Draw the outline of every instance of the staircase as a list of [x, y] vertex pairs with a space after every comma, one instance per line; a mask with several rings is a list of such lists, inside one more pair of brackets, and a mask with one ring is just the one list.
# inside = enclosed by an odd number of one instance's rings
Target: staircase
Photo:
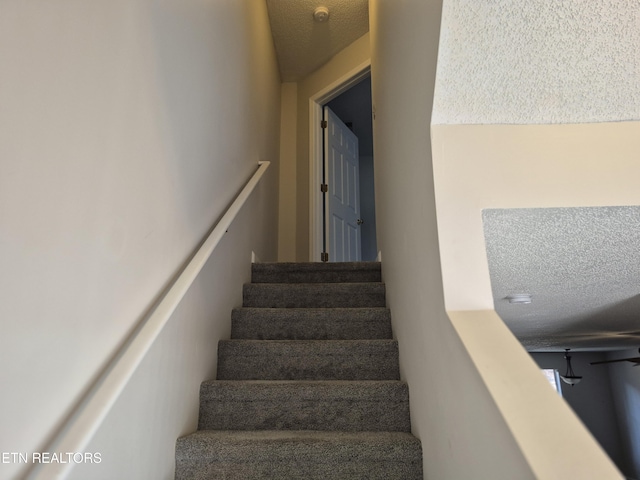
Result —
[[227, 479], [383, 479], [422, 480], [422, 454], [420, 441], [410, 434], [408, 386], [399, 380], [398, 346], [391, 336], [390, 312], [385, 307], [385, 291], [379, 263], [359, 263], [253, 264], [252, 283], [244, 286], [242, 307], [232, 311], [232, 339], [219, 342], [217, 380], [206, 381], [201, 385], [199, 424], [196, 433], [178, 439], [176, 447], [176, 480]]

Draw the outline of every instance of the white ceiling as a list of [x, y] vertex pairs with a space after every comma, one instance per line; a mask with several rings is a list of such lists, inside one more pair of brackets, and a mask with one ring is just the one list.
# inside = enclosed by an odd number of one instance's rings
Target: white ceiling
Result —
[[[640, 207], [634, 206], [616, 207], [544, 208], [522, 209], [488, 209], [483, 212], [486, 247], [496, 311], [527, 349], [536, 351], [572, 349], [603, 350], [637, 347], [640, 343]], [[510, 304], [506, 297], [518, 293], [532, 294], [531, 304]]]
[[529, 0], [525, 1], [503, 0], [448, 0], [443, 3], [442, 23], [433, 114], [433, 124], [544, 124], [618, 121], [637, 119], [640, 111], [640, 49], [640, 2], [622, 0]]
[[[369, 31], [368, 0], [266, 0], [274, 44], [276, 50], [282, 81], [287, 82], [299, 81], [323, 65], [337, 53]], [[329, 8], [329, 20], [323, 23], [314, 22], [313, 11], [320, 6]]]

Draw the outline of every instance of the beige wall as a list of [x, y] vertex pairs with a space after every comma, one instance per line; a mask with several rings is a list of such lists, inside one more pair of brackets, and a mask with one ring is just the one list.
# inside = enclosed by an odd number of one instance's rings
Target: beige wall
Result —
[[[525, 470], [521, 465], [506, 478], [520, 478], [521, 472], [530, 472], [537, 479], [576, 478], [595, 480], [623, 478], [601, 447], [586, 429], [573, 411], [552, 390], [531, 358], [493, 310], [446, 311], [463, 345], [483, 383], [520, 452], [527, 462]], [[491, 455], [499, 453], [491, 448]]]
[[403, 2], [401, 9], [393, 2], [373, 0], [370, 4], [372, 54], [372, 78], [374, 118], [374, 154], [378, 245], [383, 257], [383, 274], [387, 287], [387, 302], [392, 312], [393, 328], [400, 345], [401, 376], [409, 383], [413, 433], [422, 440], [425, 478], [443, 480], [469, 478], [496, 479], [530, 479], [534, 478], [450, 322], [444, 308], [437, 235], [429, 128], [435, 76], [441, 1], [414, 0]]
[[[309, 212], [310, 178], [310, 158], [309, 133], [310, 99], [321, 92], [328, 86], [342, 78], [347, 74], [370, 59], [369, 34], [367, 33], [340, 52], [322, 67], [298, 83], [297, 110], [297, 124], [296, 195], [297, 202], [296, 209], [296, 260], [301, 261], [310, 261], [310, 216]], [[318, 261], [319, 257], [312, 260]], [[320, 194], [318, 184], [318, 196]]]
[[280, 169], [279, 192], [279, 224], [278, 247], [278, 262], [290, 262], [296, 260], [296, 244], [297, 196], [297, 180], [296, 176], [297, 168], [296, 156], [297, 152], [297, 83], [291, 82], [284, 82], [281, 87], [281, 116], [280, 139]]
[[[372, 0], [370, 4], [373, 100], [374, 106], [374, 149], [378, 243], [383, 259], [383, 276], [387, 286], [387, 302], [392, 311], [393, 328], [400, 345], [401, 376], [409, 382], [413, 433], [422, 439], [425, 478], [445, 480], [467, 478], [488, 479], [621, 478], [606, 457], [567, 407], [550, 390], [533, 362], [493, 311], [448, 311], [449, 304], [445, 305], [442, 277], [448, 267], [440, 250], [446, 251], [446, 240], [438, 235], [441, 201], [437, 193], [439, 167], [455, 178], [460, 173], [453, 165], [440, 162], [436, 131], [432, 146], [430, 132], [441, 7], [440, 0], [410, 0], [399, 3], [382, 0]], [[581, 465], [577, 460], [583, 452], [589, 460]], [[554, 430], [559, 424], [563, 433], [562, 438]]]
[[[484, 208], [559, 207], [639, 205], [636, 180], [640, 171], [637, 160], [640, 134], [638, 122], [619, 122], [637, 118], [638, 89], [631, 66], [637, 56], [638, 33], [634, 26], [638, 7], [622, 2], [578, 6], [570, 1], [556, 2], [552, 7], [536, 1], [514, 7], [508, 2], [494, 2], [471, 12], [461, 1], [446, 0], [443, 18], [434, 121], [445, 125], [432, 125], [433, 154], [438, 228], [445, 302], [450, 318], [486, 385], [538, 478], [554, 478], [552, 474], [583, 478], [619, 478], [595, 444], [580, 429], [564, 407], [536, 388], [523, 394], [533, 380], [531, 362], [523, 358], [521, 348], [516, 348], [494, 311], [480, 214]], [[562, 443], [547, 432], [562, 431]], [[554, 457], [554, 451], [563, 450], [562, 459]], [[578, 473], [572, 464], [586, 469]], [[500, 335], [508, 343], [497, 342]], [[578, 123], [612, 121], [617, 123]]]
[[640, 170], [637, 153], [640, 149], [640, 122], [610, 123], [569, 125], [485, 125], [433, 126], [434, 166], [443, 275], [447, 308], [453, 310], [492, 309], [493, 305], [484, 242], [481, 212], [483, 208], [556, 207], [640, 205], [640, 191], [637, 186]]
[[[75, 478], [172, 478], [174, 439], [196, 428], [198, 384], [215, 370], [216, 339], [228, 334], [230, 308], [241, 303], [241, 283], [248, 279], [252, 249], [264, 260], [276, 259], [279, 111], [280, 84], [264, 2], [245, 0], [187, 0], [172, 2], [114, 0], [85, 2], [24, 2], [11, 0], [0, 3], [0, 203], [0, 319], [2, 330], [0, 337], [0, 452], [39, 452], [110, 357], [134, 327], [255, 169], [259, 160], [272, 160], [271, 169], [195, 284], [90, 446], [103, 452], [101, 465], [78, 468]], [[0, 478], [13, 478], [25, 465], [0, 464]]]
[[[523, 392], [523, 388], [529, 389], [533, 370], [528, 359], [523, 358], [521, 348], [498, 343], [497, 336], [512, 337], [494, 312], [481, 215], [483, 208], [556, 207], [631, 205], [640, 203], [635, 179], [640, 173], [636, 155], [640, 145], [640, 125], [636, 122], [569, 125], [433, 125], [432, 130], [437, 217], [445, 303], [456, 329], [472, 357], [488, 388], [538, 476], [544, 471], [559, 472], [566, 468], [567, 474], [577, 475], [574, 465], [588, 450], [590, 462], [581, 464], [587, 468], [580, 478], [616, 478], [602, 451], [582, 430], [565, 406], [539, 389]], [[563, 444], [571, 445], [571, 449], [562, 446], [550, 432], [563, 431]], [[557, 458], [553, 451], [563, 448], [563, 459]], [[528, 412], [529, 418], [521, 416], [523, 410]], [[568, 461], [574, 454], [575, 462]]]

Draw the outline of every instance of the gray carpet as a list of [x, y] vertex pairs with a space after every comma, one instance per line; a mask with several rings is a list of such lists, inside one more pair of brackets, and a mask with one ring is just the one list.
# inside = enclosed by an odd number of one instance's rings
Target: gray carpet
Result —
[[410, 434], [409, 395], [407, 385], [399, 379], [398, 346], [391, 336], [390, 312], [386, 307], [379, 263], [362, 263], [253, 264], [252, 283], [244, 286], [243, 307], [232, 311], [232, 338], [218, 343], [218, 379], [202, 382], [198, 431], [177, 440], [176, 448], [176, 480], [225, 479], [422, 479], [422, 455], [420, 441]]
[[232, 310], [232, 339], [283, 340], [299, 340], [316, 339], [320, 340], [341, 339], [347, 340], [354, 339], [362, 339], [364, 331], [369, 339], [386, 339], [391, 338], [391, 317], [389, 309], [381, 307], [371, 308], [305, 308], [301, 309], [291, 308], [253, 308], [247, 307]]

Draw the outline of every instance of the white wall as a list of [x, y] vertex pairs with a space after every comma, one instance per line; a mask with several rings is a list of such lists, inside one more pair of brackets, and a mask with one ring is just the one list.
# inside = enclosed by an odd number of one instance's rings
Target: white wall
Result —
[[[606, 354], [602, 352], [571, 352], [572, 360], [572, 366], [577, 375], [583, 376], [583, 380], [579, 384], [571, 386], [561, 381], [562, 396], [615, 463], [622, 471], [626, 471], [626, 460], [622, 452], [619, 432], [610, 384], [609, 371], [607, 365], [590, 365], [590, 362], [606, 360]], [[562, 376], [566, 370], [566, 362], [563, 352], [545, 353], [534, 353], [530, 354], [541, 369], [557, 369]]]
[[[276, 259], [279, 110], [279, 78], [264, 4], [249, 0], [161, 1], [25, 2], [9, 0], [0, 5], [0, 194], [0, 323], [0, 385], [0, 452], [31, 452], [41, 450], [97, 374], [188, 257], [262, 159], [274, 162], [250, 202], [254, 211], [242, 213], [110, 415], [91, 447], [104, 449], [100, 468], [82, 467], [75, 478], [172, 478], [173, 446], [178, 435], [195, 429], [198, 383], [214, 371], [216, 339], [227, 334], [231, 307], [240, 303], [241, 282], [248, 278], [251, 249], [263, 260]], [[0, 478], [12, 478], [23, 471], [24, 465], [0, 464]]]
[[[429, 129], [435, 80], [441, 1], [408, 0], [401, 2], [373, 0], [370, 4], [374, 133], [374, 155], [376, 178], [376, 202], [379, 247], [383, 254], [383, 276], [387, 286], [387, 301], [392, 311], [393, 327], [400, 344], [401, 375], [410, 383], [412, 430], [423, 442], [425, 478], [444, 480], [462, 478], [494, 479], [559, 478], [575, 473], [575, 478], [620, 478], [599, 448], [580, 428], [578, 420], [545, 384], [535, 365], [493, 311], [446, 312], [439, 249], [443, 245], [437, 230], [432, 147]], [[550, 427], [558, 422], [569, 434], [562, 440]], [[580, 466], [575, 460], [584, 451], [590, 460]], [[575, 441], [575, 448], [565, 448], [565, 438]], [[552, 419], [544, 419], [549, 408], [553, 412]]]
[[[370, 59], [369, 40], [369, 34], [367, 33], [337, 54], [328, 62], [320, 68], [298, 83], [297, 114], [297, 146], [296, 185], [297, 204], [296, 221], [296, 261], [309, 261], [310, 233], [309, 196], [310, 186], [310, 159], [309, 134], [310, 98], [316, 95], [330, 85], [339, 80]], [[317, 195], [321, 195], [318, 182]], [[313, 260], [318, 261], [319, 257]]]
[[[608, 367], [611, 384], [611, 389], [616, 410], [618, 427], [621, 435], [622, 450], [627, 460], [626, 472], [631, 478], [640, 479], [640, 378], [638, 370], [634, 364], [626, 362], [612, 363]], [[608, 359], [614, 359], [638, 357], [638, 350], [631, 349], [623, 351], [612, 352], [608, 354]]]

